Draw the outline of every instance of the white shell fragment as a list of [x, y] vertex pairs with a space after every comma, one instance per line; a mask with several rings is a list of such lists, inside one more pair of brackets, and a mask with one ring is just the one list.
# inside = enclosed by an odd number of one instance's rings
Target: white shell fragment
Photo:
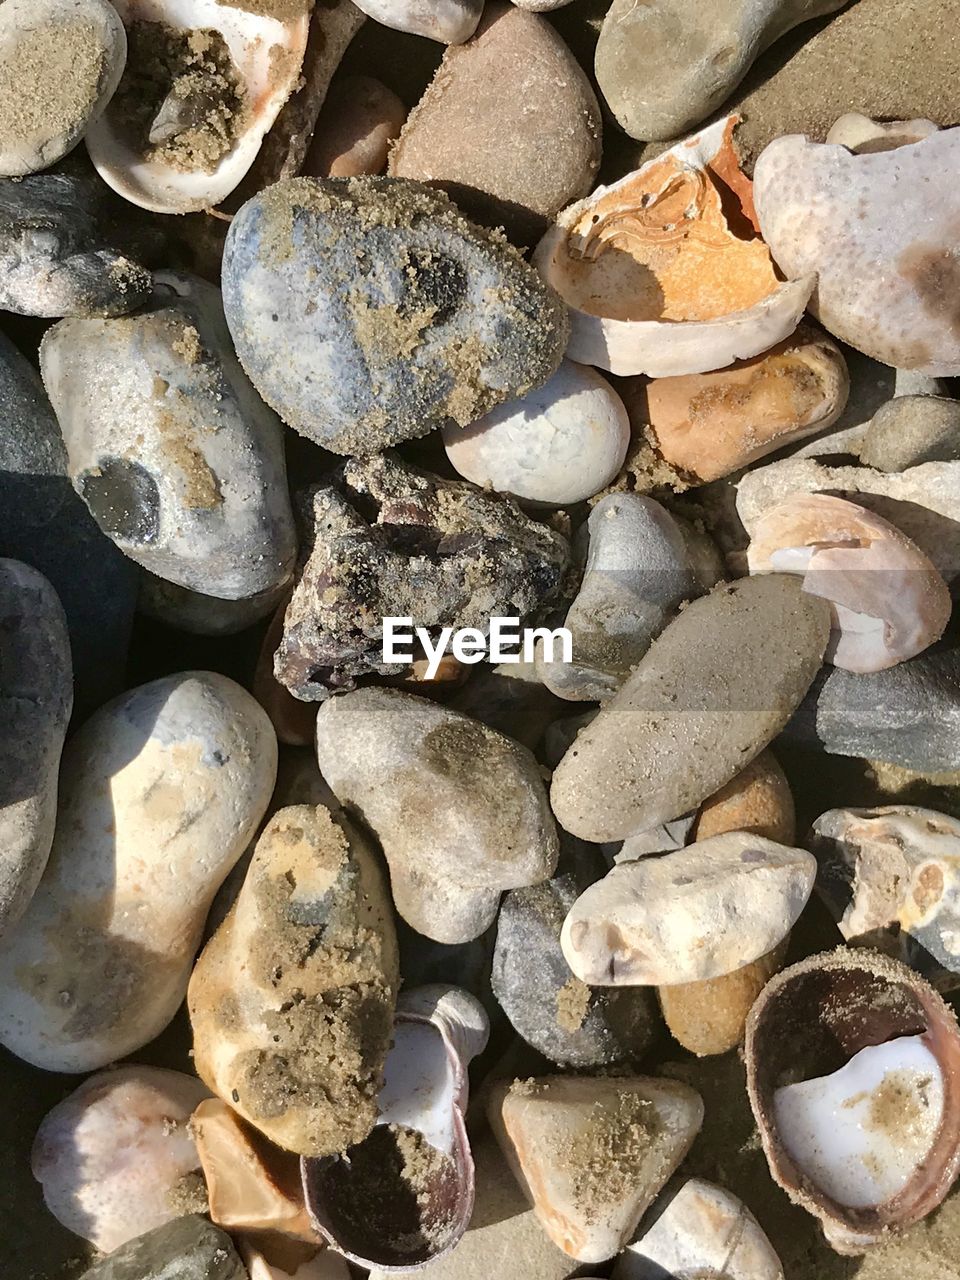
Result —
[[107, 1253], [132, 1239], [185, 1213], [206, 1211], [206, 1195], [196, 1147], [188, 1126], [193, 1110], [209, 1093], [198, 1079], [179, 1072], [137, 1065], [126, 1065], [91, 1077], [47, 1114], [38, 1130], [31, 1154], [32, 1173], [42, 1185], [45, 1204], [58, 1222]]
[[242, 95], [232, 127], [237, 130], [224, 154], [202, 166], [190, 159], [175, 163], [165, 156], [163, 147], [195, 124], [219, 89], [215, 81], [208, 92], [185, 98], [174, 82], [149, 126], [149, 136], [141, 142], [131, 133], [130, 104], [125, 101], [125, 82], [139, 73], [132, 48], [115, 100], [86, 134], [87, 149], [99, 174], [119, 195], [144, 208], [159, 213], [183, 213], [215, 207], [231, 193], [252, 166], [265, 136], [299, 81], [309, 26], [309, 8], [305, 3], [299, 15], [283, 21], [222, 0], [113, 0], [128, 32], [135, 23], [159, 23], [190, 40], [190, 34], [214, 32], [225, 47]]
[[357, 7], [369, 17], [387, 27], [447, 44], [459, 44], [465, 42], [474, 34], [483, 11], [483, 0], [359, 0]]
[[576, 503], [594, 495], [613, 481], [623, 464], [631, 436], [627, 412], [616, 390], [592, 368], [566, 360], [544, 385], [498, 407], [464, 429], [451, 420], [442, 432], [448, 459], [460, 475], [478, 485], [534, 503], [554, 506]]
[[955, 299], [960, 273], [955, 253], [957, 218], [956, 173], [960, 159], [960, 129], [951, 127], [897, 148], [856, 154], [842, 145], [813, 143], [799, 134], [777, 138], [763, 151], [756, 164], [754, 193], [761, 229], [779, 267], [791, 277], [816, 272], [817, 282], [810, 308], [831, 333], [880, 362], [937, 376], [960, 375], [960, 333], [956, 321]]
[[562, 952], [575, 975], [590, 986], [673, 985], [715, 978], [732, 972], [768, 953], [790, 932], [813, 890], [817, 866], [814, 856], [747, 832], [731, 832], [703, 840], [676, 852], [621, 863], [579, 897], [568, 914], [561, 933]]
[[729, 1191], [700, 1179], [689, 1179], [679, 1190], [653, 1225], [625, 1249], [615, 1263], [611, 1280], [662, 1280], [668, 1275], [675, 1280], [783, 1280], [783, 1271], [778, 1256], [766, 1235], [744, 1203]]
[[780, 1139], [789, 1155], [819, 1188], [841, 1205], [856, 1208], [879, 1205], [901, 1193], [929, 1153], [942, 1123], [945, 1103], [945, 1087], [939, 1063], [922, 1036], [910, 1036], [860, 1050], [844, 1067], [826, 1076], [782, 1087], [774, 1093], [774, 1111]]
[[766, 512], [755, 527], [747, 555], [750, 573], [785, 572], [802, 574], [804, 591], [829, 601], [833, 626], [825, 658], [839, 668], [860, 673], [881, 671], [919, 653], [941, 637], [950, 618], [952, 604], [947, 584], [921, 550], [895, 526], [856, 504], [825, 494], [794, 495]]
[[572, 320], [568, 357], [621, 375], [638, 374], [665, 377], [710, 371], [761, 353], [792, 334], [813, 290], [814, 278], [809, 272], [780, 283], [765, 245], [758, 237], [744, 238], [731, 231], [714, 178], [741, 201], [744, 226], [750, 223], [750, 183], [739, 170], [731, 139], [737, 116], [721, 119], [610, 186], [602, 187], [562, 212], [537, 246], [533, 260], [542, 276], [567, 302]]

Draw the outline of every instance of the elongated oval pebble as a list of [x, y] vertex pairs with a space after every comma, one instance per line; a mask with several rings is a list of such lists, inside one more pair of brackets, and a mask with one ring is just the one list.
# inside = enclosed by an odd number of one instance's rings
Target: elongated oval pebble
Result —
[[628, 680], [570, 746], [554, 773], [550, 798], [557, 820], [571, 833], [596, 842], [623, 839], [689, 812], [731, 779], [784, 727], [819, 671], [830, 632], [830, 612], [826, 602], [803, 594], [799, 582], [786, 575], [770, 574], [723, 585], [688, 605], [657, 639]]
[[277, 742], [266, 714], [244, 689], [220, 674], [188, 671], [139, 686], [100, 709], [68, 743], [63, 760], [57, 832], [45, 874], [22, 920], [0, 943], [0, 1042], [20, 1057], [49, 1071], [82, 1072], [97, 1069], [146, 1044], [168, 1024], [182, 1000], [209, 906], [219, 886], [247, 845], [269, 802], [276, 775]]

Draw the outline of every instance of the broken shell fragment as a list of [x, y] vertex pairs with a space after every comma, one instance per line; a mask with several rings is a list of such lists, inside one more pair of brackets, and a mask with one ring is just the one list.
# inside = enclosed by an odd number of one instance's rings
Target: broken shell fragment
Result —
[[812, 274], [782, 283], [765, 244], [755, 230], [750, 182], [740, 170], [731, 139], [737, 117], [720, 120], [608, 187], [602, 187], [561, 213], [535, 249], [534, 264], [569, 306], [572, 332], [567, 357], [620, 375], [637, 374], [660, 377], [706, 372], [760, 354], [789, 336], [796, 327], [815, 283]]
[[703, 1101], [693, 1089], [676, 1081], [641, 1077], [552, 1076], [498, 1085], [491, 1093], [488, 1109], [490, 1123], [512, 1169], [547, 1235], [568, 1255], [590, 1264], [613, 1258], [632, 1236], [641, 1218], [686, 1155], [703, 1122]]
[[773, 1178], [795, 1202], [820, 1219], [829, 1244], [843, 1255], [862, 1255], [889, 1233], [921, 1220], [943, 1201], [960, 1171], [960, 1035], [955, 1016], [932, 987], [909, 968], [874, 951], [841, 949], [806, 960], [782, 972], [767, 985], [748, 1018], [745, 1052], [749, 1096]]
[[857, 504], [825, 494], [795, 495], [767, 511], [755, 525], [747, 556], [750, 573], [789, 572], [803, 574], [803, 590], [830, 602], [832, 627], [825, 659], [846, 670], [861, 673], [881, 671], [921, 652], [941, 637], [949, 620], [952, 606], [948, 586], [925, 554], [895, 526]]
[[301, 1161], [307, 1207], [318, 1230], [338, 1251], [364, 1268], [407, 1269], [421, 1266], [454, 1248], [469, 1224], [474, 1202], [474, 1168], [465, 1122], [468, 1093], [467, 1065], [486, 1045], [490, 1025], [481, 1004], [464, 989], [438, 984], [412, 989], [398, 999], [393, 1045], [385, 1062], [377, 1125], [367, 1139], [333, 1158]]
[[615, 1264], [612, 1280], [662, 1280], [666, 1275], [676, 1280], [783, 1280], [782, 1266], [773, 1246], [745, 1204], [728, 1190], [699, 1179], [691, 1179], [682, 1185], [652, 1226], [626, 1248]]
[[253, 164], [265, 136], [298, 82], [307, 41], [310, 7], [305, 1], [276, 7], [294, 15], [284, 18], [270, 16], [270, 6], [223, 0], [113, 0], [128, 33], [127, 67], [112, 101], [86, 134], [87, 149], [100, 176], [118, 193], [139, 206], [160, 213], [185, 213], [215, 207], [236, 187]]

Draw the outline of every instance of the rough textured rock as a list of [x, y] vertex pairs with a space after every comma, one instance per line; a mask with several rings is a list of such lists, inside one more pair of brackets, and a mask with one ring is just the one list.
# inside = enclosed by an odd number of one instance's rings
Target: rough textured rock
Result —
[[226, 316], [242, 364], [261, 395], [296, 431], [336, 452], [363, 455], [429, 432], [451, 417], [465, 426], [496, 405], [544, 383], [559, 365], [569, 333], [564, 305], [502, 238], [469, 224], [443, 194], [412, 182], [375, 178], [324, 181], [304, 178], [278, 183], [244, 205], [231, 224], [223, 258], [223, 291]]
[[304, 176], [327, 177], [353, 177], [381, 173], [386, 166], [390, 145], [398, 136], [406, 115], [406, 108], [396, 94], [380, 81], [369, 76], [358, 75], [339, 78], [334, 81], [324, 103], [303, 169]]
[[392, 454], [348, 462], [328, 483], [307, 494], [302, 570], [285, 618], [283, 639], [277, 651], [274, 670], [283, 684], [302, 700], [322, 700], [338, 689], [353, 689], [358, 677], [372, 673], [398, 675], [410, 672], [410, 664], [383, 662], [383, 617], [412, 617], [414, 626], [429, 627], [435, 637], [438, 627], [474, 627], [488, 633], [492, 616], [535, 619], [559, 597], [569, 565], [569, 549], [565, 537], [520, 512], [514, 503], [461, 482], [449, 481], [414, 469]]
[[239, 898], [200, 956], [190, 982], [188, 997], [197, 1072], [219, 1096], [277, 1145], [307, 1156], [330, 1156], [364, 1139], [375, 1125], [384, 1059], [390, 1044], [399, 978], [396, 945], [389, 899], [374, 852], [363, 837], [342, 815], [331, 816], [324, 808], [302, 805], [285, 808], [272, 818], [259, 840]]
[[470, 216], [490, 225], [504, 225], [520, 243], [531, 243], [557, 212], [589, 191], [598, 170], [601, 151], [601, 113], [589, 81], [558, 33], [545, 19], [506, 4], [489, 3], [475, 37], [464, 46], [448, 49], [433, 81], [409, 117], [390, 158], [389, 173], [442, 186]]
[[78, 144], [88, 125], [100, 115], [118, 85], [126, 60], [126, 36], [115, 8], [104, 0], [6, 0], [0, 22], [0, 174], [20, 176], [51, 166]]
[[806, 851], [784, 846], [749, 833], [727, 832], [658, 858], [644, 858], [616, 865], [605, 878], [585, 890], [568, 913], [561, 936], [562, 950], [572, 971], [590, 985], [671, 985], [708, 980], [728, 974], [768, 953], [787, 936], [810, 897], [816, 876], [816, 860]]
[[703, 1101], [693, 1089], [673, 1081], [632, 1076], [613, 1078], [553, 1076], [496, 1086], [489, 1097], [488, 1117], [510, 1165], [547, 1235], [566, 1253], [582, 1262], [597, 1263], [614, 1256], [632, 1236], [641, 1217], [688, 1151], [703, 1121]]
[[884, 472], [901, 472], [923, 463], [960, 461], [960, 402], [935, 395], [904, 395], [889, 401], [877, 411], [867, 428], [859, 449], [859, 457], [864, 464]]
[[84, 1072], [103, 1066], [146, 1044], [166, 1026], [182, 1001], [206, 913], [219, 886], [245, 848], [267, 807], [276, 775], [276, 740], [265, 714], [245, 690], [220, 674], [185, 672], [135, 688], [98, 711], [68, 743], [63, 758], [57, 832], [46, 871], [25, 915], [0, 943], [0, 1043], [27, 1061], [51, 1071]]
[[204, 594], [239, 600], [276, 589], [291, 575], [295, 553], [294, 529], [287, 491], [280, 423], [252, 389], [233, 353], [217, 289], [198, 278], [168, 273], [158, 275], [151, 309], [122, 319], [64, 319], [43, 337], [40, 368], [64, 436], [72, 482], [102, 530], [129, 556], [162, 578]]
[[960, 340], [953, 305], [956, 265], [953, 258], [957, 215], [952, 176], [960, 155], [960, 128], [936, 133], [911, 146], [858, 155], [837, 144], [818, 144], [796, 136], [773, 141], [756, 162], [754, 198], [762, 232], [779, 267], [791, 278], [813, 272], [818, 276], [809, 307], [831, 333], [874, 358], [898, 368], [913, 369], [935, 376], [960, 375]]
[[698, 841], [729, 831], [749, 832], [786, 845], [793, 845], [796, 832], [794, 803], [788, 781], [772, 752], [765, 750], [731, 780], [705, 801], [697, 814], [691, 838]]
[[473, 482], [539, 505], [556, 506], [577, 503], [599, 492], [614, 479], [624, 462], [630, 433], [626, 410], [616, 390], [592, 368], [566, 360], [545, 384], [521, 399], [505, 403], [466, 428], [449, 423], [442, 432], [447, 456], [458, 473]]
[[558, 874], [540, 885], [510, 890], [505, 896], [499, 914], [491, 980], [494, 994], [518, 1034], [555, 1064], [577, 1069], [628, 1064], [641, 1058], [659, 1029], [651, 993], [640, 989], [589, 988], [573, 975], [560, 947], [560, 934], [565, 916], [580, 893], [602, 876], [607, 866], [598, 850], [568, 837], [563, 840]]
[[799, 582], [785, 575], [766, 575], [716, 587], [709, 595], [688, 605], [660, 636], [625, 684], [575, 740], [554, 773], [550, 799], [559, 822], [571, 833], [595, 841], [622, 839], [690, 811], [731, 779], [776, 736], [796, 709], [819, 669], [829, 634], [829, 609], [825, 602], [803, 594]]
[[193, 1076], [163, 1069], [128, 1065], [92, 1076], [46, 1115], [37, 1133], [31, 1155], [32, 1172], [42, 1185], [45, 1205], [61, 1223], [106, 1253], [137, 1237], [184, 1214], [206, 1212], [207, 1198], [197, 1150], [188, 1124], [195, 1109], [209, 1095], [204, 1085]]
[[0, 798], [0, 936], [22, 916], [44, 871], [53, 839], [57, 810], [58, 779], [61, 753], [73, 703], [73, 684], [69, 639], [64, 611], [50, 583], [39, 573], [19, 561], [0, 559]]
[[700, 1057], [712, 1056], [728, 1052], [742, 1043], [747, 1018], [754, 1003], [765, 985], [781, 966], [786, 955], [788, 943], [786, 939], [769, 953], [729, 973], [712, 979], [661, 987], [658, 993], [662, 1014], [674, 1039], [688, 1051]]
[[322, 706], [317, 723], [317, 752], [321, 773], [346, 809], [356, 813], [377, 836], [389, 865], [393, 897], [398, 913], [418, 931], [439, 942], [465, 942], [480, 935], [494, 920], [502, 890], [540, 883], [555, 871], [558, 853], [557, 835], [535, 759], [526, 748], [466, 716], [412, 695], [381, 689], [363, 689], [331, 700]]
[[844, 0], [717, 0], [709, 6], [692, 6], [681, 0], [662, 0], [637, 6], [632, 0], [615, 0], [606, 15], [596, 48], [595, 70], [600, 89], [618, 122], [631, 137], [646, 140], [671, 139], [703, 121], [729, 97], [760, 53], [796, 25], [841, 8]]
[[201, 1217], [190, 1215], [155, 1229], [127, 1243], [84, 1273], [80, 1280], [247, 1280], [247, 1273], [228, 1235]]
[[44, 574], [57, 592], [67, 618], [75, 683], [75, 709], [80, 716], [88, 713], [121, 688], [136, 598], [137, 570], [100, 531], [66, 478], [66, 453], [57, 423], [36, 373], [8, 340], [0, 333], [0, 555], [23, 561]]

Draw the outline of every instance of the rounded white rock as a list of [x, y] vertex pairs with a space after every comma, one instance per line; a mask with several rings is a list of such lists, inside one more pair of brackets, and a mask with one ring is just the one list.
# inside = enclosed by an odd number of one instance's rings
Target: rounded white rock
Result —
[[389, 28], [434, 40], [444, 44], [459, 44], [465, 42], [474, 34], [483, 10], [483, 0], [360, 0], [357, 7], [370, 18]]

